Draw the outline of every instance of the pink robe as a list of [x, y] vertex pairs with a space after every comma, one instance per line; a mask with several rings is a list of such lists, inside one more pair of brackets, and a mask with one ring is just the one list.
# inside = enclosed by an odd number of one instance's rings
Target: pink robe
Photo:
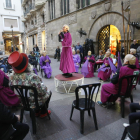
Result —
[[[108, 100], [108, 99], [111, 95], [112, 94], [116, 94], [118, 93], [119, 83], [119, 80], [118, 82], [117, 84], [115, 84], [111, 83], [102, 85], [101, 94], [101, 101], [102, 103], [106, 103]], [[138, 69], [132, 69], [126, 66], [122, 66], [120, 69], [119, 78], [120, 81], [120, 77], [121, 78], [124, 76], [133, 75], [134, 71], [138, 71]], [[127, 82], [125, 81], [124, 80], [122, 86], [121, 94], [122, 96], [125, 92], [127, 87]], [[114, 96], [111, 100], [111, 102], [115, 102], [117, 98], [115, 97]]]
[[[94, 62], [90, 62], [88, 61], [88, 75], [87, 73], [86, 78], [89, 78], [94, 77], [94, 69], [95, 59], [94, 56], [89, 56], [91, 58], [89, 60], [93, 60]], [[88, 56], [84, 58], [86, 61], [88, 57]]]
[[73, 60], [72, 51], [71, 47], [72, 41], [71, 34], [68, 32], [64, 34], [64, 37], [62, 43], [63, 48], [62, 49], [61, 57], [60, 66], [60, 70], [64, 73], [71, 73], [76, 72]]
[[[106, 67], [108, 66], [105, 66], [105, 64], [106, 62], [109, 66], [109, 60], [106, 60], [106, 58], [104, 58], [103, 62], [103, 66], [102, 64], [101, 68], [98, 69], [98, 77], [104, 81], [106, 81], [109, 77], [110, 79], [110, 76], [112, 72], [110, 66]], [[112, 62], [113, 64], [113, 61], [111, 57], [110, 59]]]
[[20, 102], [20, 101], [16, 94], [8, 87], [4, 87], [3, 84], [4, 77], [6, 77], [8, 80], [9, 78], [7, 75], [6, 76], [4, 72], [0, 70], [0, 99], [3, 104], [9, 106], [15, 106], [19, 104]]

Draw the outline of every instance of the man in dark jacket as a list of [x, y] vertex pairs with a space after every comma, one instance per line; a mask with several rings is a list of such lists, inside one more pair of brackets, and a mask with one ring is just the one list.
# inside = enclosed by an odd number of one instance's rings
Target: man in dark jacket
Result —
[[19, 115], [15, 115], [9, 111], [3, 103], [2, 104], [0, 100], [0, 138], [1, 140], [5, 138], [2, 137], [5, 136], [10, 139], [7, 140], [23, 140], [25, 136], [26, 136], [29, 131], [29, 126], [27, 124], [19, 123], [20, 119], [20, 116]]
[[130, 48], [133, 48], [137, 50], [137, 49], [139, 45], [139, 44], [136, 43], [136, 40], [134, 40], [133, 43]]
[[60, 58], [60, 50], [59, 46], [58, 46], [55, 53], [55, 58], [59, 59], [58, 60], [59, 62]]
[[36, 45], [38, 44], [36, 44], [33, 49], [34, 52], [39, 52], [39, 47]]
[[37, 67], [37, 65], [38, 63], [34, 54], [34, 52], [31, 52], [29, 56], [28, 55], [29, 61], [29, 63], [34, 66], [35, 66], [36, 69]]

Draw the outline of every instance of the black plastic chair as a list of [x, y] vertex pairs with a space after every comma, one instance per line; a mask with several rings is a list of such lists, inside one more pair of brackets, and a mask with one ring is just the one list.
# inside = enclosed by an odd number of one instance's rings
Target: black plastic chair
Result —
[[[15, 85], [17, 86], [11, 86], [11, 89], [14, 90], [15, 88], [18, 93], [21, 99], [23, 105], [23, 109], [22, 107], [20, 117], [20, 121], [22, 124], [24, 111], [30, 111], [30, 116], [32, 120], [33, 134], [36, 134], [36, 121], [34, 109], [30, 108], [30, 104], [28, 96], [28, 91], [30, 92], [31, 89], [34, 93], [34, 99], [36, 108], [34, 108], [38, 110], [42, 107], [40, 105], [39, 107], [38, 100], [38, 93], [35, 87], [23, 86]], [[48, 112], [48, 107], [52, 93], [50, 90], [50, 95], [45, 104], [45, 106], [47, 111], [47, 115], [50, 121], [50, 116]]]
[[[71, 121], [72, 117], [72, 116], [74, 108], [80, 111], [80, 121], [81, 125], [80, 127], [80, 131], [83, 135], [84, 131], [84, 111], [88, 111], [88, 115], [90, 116], [90, 110], [92, 110], [93, 116], [94, 121], [96, 130], [98, 130], [97, 119], [96, 120], [95, 104], [97, 96], [97, 95], [99, 91], [99, 89], [101, 85], [101, 83], [96, 83], [94, 84], [84, 85], [77, 87], [75, 91], [76, 98], [77, 99], [73, 101], [72, 106], [70, 118]], [[79, 98], [79, 93], [78, 93], [80, 89], [83, 89], [85, 93], [85, 98]], [[96, 94], [95, 97], [95, 103], [93, 100], [93, 95]], [[97, 93], [94, 93], [96, 88], [97, 92]], [[87, 92], [88, 90], [88, 94]]]
[[124, 140], [126, 136], [127, 133], [128, 135], [128, 137], [132, 140], [140, 140], [140, 124], [138, 123], [134, 123], [124, 129], [124, 132], [122, 136], [121, 140]]
[[[114, 95], [114, 94], [111, 95], [107, 102], [107, 108], [109, 108], [109, 103], [110, 103], [112, 98], [116, 98], [120, 97], [121, 99], [121, 113], [123, 119], [124, 117], [124, 111], [125, 107], [124, 109], [125, 98], [130, 98], [132, 104], [133, 102], [133, 97], [131, 93], [134, 86], [135, 87], [136, 86], [135, 83], [136, 85], [135, 81], [137, 81], [137, 80], [139, 76], [140, 75], [132, 75], [130, 76], [126, 76], [122, 77], [119, 81], [119, 85], [118, 94]], [[123, 94], [125, 95], [121, 95], [121, 91], [123, 82], [125, 79], [127, 82], [127, 88], [125, 93]]]

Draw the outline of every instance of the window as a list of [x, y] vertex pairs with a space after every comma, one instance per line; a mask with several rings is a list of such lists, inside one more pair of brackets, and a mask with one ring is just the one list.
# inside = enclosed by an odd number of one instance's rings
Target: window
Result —
[[65, 15], [65, 14], [69, 13], [69, 0], [61, 0], [61, 15]]
[[78, 9], [83, 8], [90, 5], [90, 0], [76, 0], [76, 8]]
[[12, 5], [11, 0], [6, 0], [6, 8], [12, 8]]
[[41, 15], [43, 23], [45, 22], [45, 17], [44, 13]]
[[37, 24], [37, 20], [35, 15], [35, 26]]
[[50, 15], [50, 19], [54, 19], [55, 17], [55, 0], [49, 0], [49, 7]]

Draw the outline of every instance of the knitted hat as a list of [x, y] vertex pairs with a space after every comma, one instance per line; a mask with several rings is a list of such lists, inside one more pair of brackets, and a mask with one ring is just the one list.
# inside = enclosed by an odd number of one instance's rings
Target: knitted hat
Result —
[[125, 64], [127, 62], [129, 62], [130, 65], [135, 65], [136, 61], [136, 57], [134, 55], [128, 54], [125, 56], [124, 63]]

